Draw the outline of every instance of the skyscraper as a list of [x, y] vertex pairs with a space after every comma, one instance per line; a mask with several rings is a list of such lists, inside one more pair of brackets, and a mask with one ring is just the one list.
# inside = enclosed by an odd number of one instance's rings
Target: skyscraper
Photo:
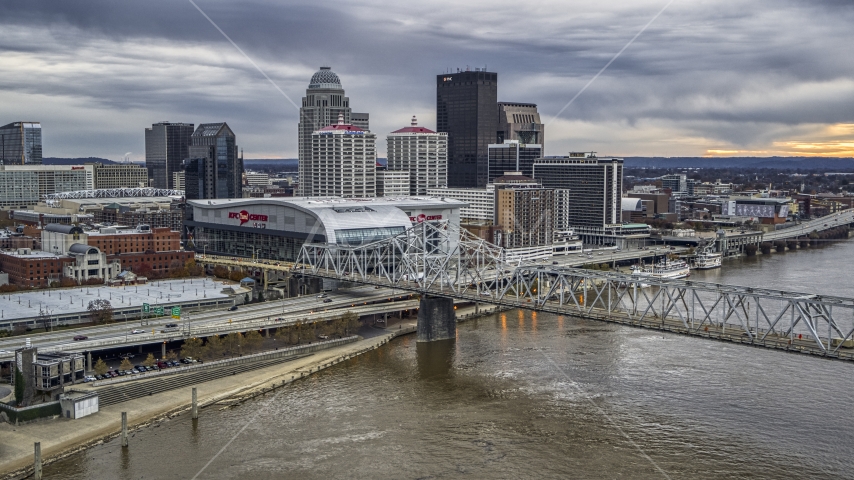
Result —
[[488, 180], [488, 145], [496, 143], [498, 130], [497, 73], [476, 70], [437, 75], [437, 131], [447, 133], [448, 137], [448, 187], [484, 187]]
[[426, 195], [429, 188], [443, 188], [448, 186], [448, 177], [447, 134], [435, 132], [429, 129], [417, 126], [417, 118], [413, 116], [411, 125], [394, 131], [387, 136], [387, 166], [389, 171], [404, 171], [409, 172], [409, 192], [411, 196]]
[[623, 172], [623, 160], [616, 158], [598, 158], [593, 154], [572, 153], [567, 157], [538, 159], [533, 166], [534, 178], [546, 188], [555, 189], [558, 215], [554, 221], [558, 228], [579, 227], [603, 228], [621, 223], [621, 207]]
[[194, 130], [194, 124], [188, 123], [159, 122], [145, 129], [146, 167], [148, 171], [149, 183], [151, 187], [166, 189], [175, 188], [174, 181], [174, 173], [183, 169], [183, 162], [189, 155], [190, 138]]
[[[320, 177], [326, 172], [312, 170], [312, 133], [335, 123], [341, 115], [345, 124], [357, 126], [361, 131], [368, 131], [368, 113], [353, 114], [339, 78], [329, 67], [320, 67], [311, 79], [300, 109], [300, 117], [298, 129], [299, 187], [298, 194], [302, 196], [318, 195], [311, 190], [311, 185], [320, 181]], [[355, 115], [355, 119], [351, 119], [351, 115]]]
[[523, 144], [535, 144], [544, 145], [544, 126], [541, 122], [540, 116], [537, 110], [537, 105], [532, 103], [498, 102], [498, 121], [499, 125], [497, 143], [501, 143], [507, 140], [517, 140]]
[[39, 122], [14, 122], [0, 127], [0, 165], [15, 165], [42, 164], [42, 141], [41, 126]]
[[495, 179], [501, 176], [506, 172], [510, 171], [519, 172], [525, 176], [531, 177], [533, 174], [533, 165], [535, 160], [543, 157], [543, 150], [541, 145], [537, 144], [527, 144], [521, 143], [517, 140], [505, 140], [500, 144], [490, 144], [488, 152], [489, 161], [488, 162], [488, 180], [490, 183]]
[[191, 144], [189, 148], [188, 158], [184, 163], [185, 172], [186, 198], [192, 199], [242, 198], [243, 159], [238, 154], [235, 135], [225, 122], [219, 123], [201, 124], [191, 136]]
[[351, 198], [376, 197], [376, 156], [375, 145], [376, 135], [353, 125], [344, 122], [344, 114], [340, 113], [338, 123], [321, 128], [312, 134], [312, 154], [310, 168], [315, 173], [310, 184], [300, 179], [300, 183], [310, 189], [313, 196], [337, 196]]

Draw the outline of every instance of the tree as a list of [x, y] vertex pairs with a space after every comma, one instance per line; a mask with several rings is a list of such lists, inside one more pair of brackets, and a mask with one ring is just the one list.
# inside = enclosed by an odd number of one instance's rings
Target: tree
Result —
[[24, 395], [25, 383], [24, 377], [20, 369], [19, 370], [16, 365], [15, 370], [15, 387], [14, 392], [16, 404], [20, 406], [23, 400]]
[[165, 359], [168, 360], [173, 361], [178, 359], [178, 355], [173, 351], [175, 350], [169, 350], [166, 355]]
[[130, 370], [134, 367], [133, 366], [130, 361], [129, 357], [124, 357], [120, 365], [119, 369], [123, 371]]
[[246, 348], [247, 352], [254, 352], [258, 351], [261, 347], [263, 343], [263, 338], [261, 334], [256, 330], [251, 330], [245, 334], [244, 341]]
[[113, 310], [109, 300], [103, 299], [97, 299], [89, 302], [87, 309], [89, 311], [91, 320], [96, 324], [102, 324], [111, 323], [113, 320]]
[[243, 340], [243, 335], [238, 332], [232, 332], [227, 335], [224, 339], [224, 353], [231, 355], [240, 354], [240, 346]]
[[99, 358], [98, 359], [93, 368], [96, 375], [104, 375], [109, 369], [106, 363], [103, 359]]
[[185, 264], [184, 267], [187, 271], [188, 275], [194, 277], [203, 275], [204, 271], [202, 266], [197, 264], [194, 259], [190, 258]]
[[204, 347], [200, 356], [206, 360], [217, 360], [222, 357], [225, 346], [223, 340], [217, 335], [212, 335], [214, 336], [208, 337]]
[[223, 266], [217, 266], [213, 268], [213, 272], [214, 276], [225, 279], [229, 278], [229, 269]]
[[148, 367], [152, 366], [156, 364], [156, 361], [152, 353], [149, 353], [143, 363], [144, 366]]
[[200, 354], [203, 347], [203, 341], [198, 338], [191, 338], [185, 341], [181, 349], [181, 355], [185, 358], [190, 357], [195, 358], [200, 357]]
[[276, 330], [275, 337], [277, 340], [282, 341], [286, 343], [290, 343], [291, 333], [289, 327], [281, 327]]

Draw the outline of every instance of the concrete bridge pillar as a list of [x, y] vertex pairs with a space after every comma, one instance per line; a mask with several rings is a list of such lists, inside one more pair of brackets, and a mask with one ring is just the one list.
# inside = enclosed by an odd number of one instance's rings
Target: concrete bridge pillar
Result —
[[452, 298], [434, 297], [423, 295], [420, 301], [417, 322], [417, 342], [429, 342], [441, 340], [454, 339], [456, 336], [456, 320], [453, 302]]

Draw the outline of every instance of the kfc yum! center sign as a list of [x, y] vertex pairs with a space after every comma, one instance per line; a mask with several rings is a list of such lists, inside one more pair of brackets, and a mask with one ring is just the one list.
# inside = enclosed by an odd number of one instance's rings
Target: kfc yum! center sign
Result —
[[263, 214], [257, 214], [251, 213], [246, 210], [242, 210], [239, 212], [228, 212], [228, 219], [236, 219], [240, 221], [239, 225], [242, 226], [247, 223], [252, 222], [249, 226], [257, 228], [266, 228], [266, 223], [268, 220], [268, 216]]

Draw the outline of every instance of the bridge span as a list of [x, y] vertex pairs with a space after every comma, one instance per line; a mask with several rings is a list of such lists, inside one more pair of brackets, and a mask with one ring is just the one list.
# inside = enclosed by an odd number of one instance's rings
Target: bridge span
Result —
[[589, 318], [701, 337], [845, 360], [854, 360], [854, 299], [808, 293], [660, 278], [548, 265], [514, 265], [505, 260], [503, 250], [453, 225], [423, 222], [394, 237], [365, 245], [304, 244], [293, 270], [301, 274], [412, 291], [422, 295], [418, 324], [434, 321], [424, 312], [436, 312], [424, 307], [429, 298], [447, 298]]

